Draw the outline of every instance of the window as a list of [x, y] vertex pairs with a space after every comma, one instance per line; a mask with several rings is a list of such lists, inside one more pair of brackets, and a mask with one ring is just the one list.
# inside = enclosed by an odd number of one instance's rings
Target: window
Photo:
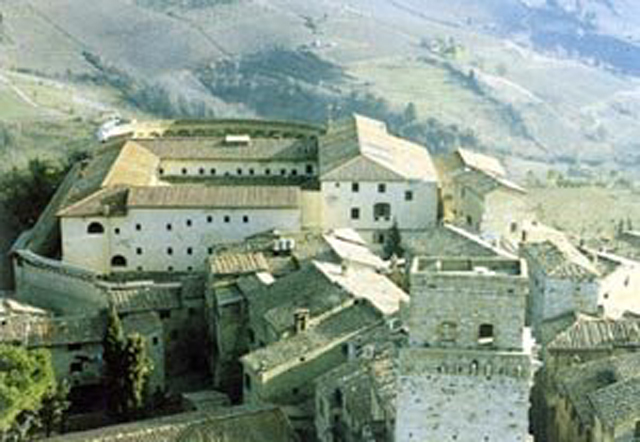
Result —
[[457, 338], [457, 326], [454, 322], [446, 321], [441, 323], [439, 327], [438, 332], [439, 340], [445, 342], [454, 342]]
[[161, 310], [159, 311], [159, 315], [160, 319], [168, 319], [171, 317], [171, 313], [170, 310], [168, 310], [164, 309], [166, 310]]
[[189, 219], [186, 220], [186, 225], [187, 227], [191, 227], [192, 225], [192, 221]]
[[152, 344], [154, 345], [158, 345], [159, 341], [158, 337], [156, 336], [155, 335], [152, 339]]
[[168, 266], [167, 271], [169, 272], [173, 272], [174, 268], [173, 266]]
[[143, 266], [137, 266], [136, 269], [137, 271], [142, 272], [144, 270]]
[[207, 223], [211, 223], [213, 222], [213, 218], [210, 214], [208, 217], [207, 215], [206, 221], [207, 219]]
[[114, 230], [114, 233], [117, 235], [119, 235], [121, 231], [119, 227], [118, 229], [117, 226]]
[[237, 175], [242, 175], [242, 173], [243, 173], [241, 168], [238, 168], [237, 171]]
[[335, 185], [336, 188], [339, 188], [340, 187], [340, 183], [338, 182], [336, 182]]
[[168, 247], [167, 249], [167, 253], [168, 255], [172, 255], [173, 254], [173, 250], [172, 247]]
[[205, 171], [205, 169], [203, 168], [199, 168], [199, 173], [200, 175], [204, 175]]
[[468, 226], [472, 226], [473, 224], [473, 218], [469, 215], [466, 216], [466, 221], [468, 225]]
[[141, 231], [141, 223], [140, 225], [139, 223], [135, 225], [136, 232], [137, 231]]
[[291, 175], [293, 176], [297, 176], [298, 172], [297, 173], [297, 169], [292, 169], [291, 171]]
[[164, 170], [163, 168], [159, 168], [159, 175], [163, 175], [164, 174]]
[[82, 349], [82, 344], [78, 343], [70, 343], [72, 344], [68, 344], [68, 350], [71, 351], [77, 351]]
[[225, 223], [229, 223], [230, 221], [230, 216], [226, 215], [225, 217], [224, 215], [224, 221]]
[[386, 191], [386, 184], [382, 183], [378, 184], [378, 192], [381, 193], [385, 193]]
[[125, 267], [127, 266], [127, 262], [125, 257], [121, 255], [116, 255], [112, 257], [111, 262], [111, 266], [114, 267]]
[[249, 374], [245, 374], [244, 379], [245, 388], [248, 390], [251, 390], [251, 378]]
[[192, 255], [193, 251], [192, 247], [188, 247], [186, 251], [188, 255]]
[[280, 174], [280, 175], [285, 176], [286, 174], [286, 169], [281, 169]]
[[377, 244], [384, 244], [385, 242], [385, 232], [379, 231], [378, 232], [374, 232], [373, 237], [373, 242]]
[[407, 190], [409, 191], [405, 191], [405, 201], [412, 201], [413, 199], [413, 191]]
[[269, 175], [271, 174], [271, 170], [268, 168], [266, 169], [265, 170], [265, 175]]
[[483, 345], [489, 345], [493, 344], [494, 340], [494, 329], [492, 324], [480, 324], [478, 331], [478, 344]]
[[98, 222], [93, 222], [88, 225], [87, 229], [87, 233], [92, 234], [100, 234], [104, 233], [104, 228], [102, 224]]
[[243, 215], [242, 221], [243, 219], [243, 223], [247, 223], [249, 222], [249, 218], [246, 214], [244, 217]]
[[70, 365], [70, 373], [78, 373], [83, 371], [83, 366], [82, 362], [72, 362]]
[[309, 164], [307, 164], [306, 167], [305, 172], [306, 170], [306, 174], [311, 175], [314, 173], [314, 169], [313, 165]]
[[169, 222], [167, 225], [166, 223], [166, 229], [167, 231], [171, 231], [172, 230], [172, 226]]
[[390, 204], [386, 203], [376, 203], [374, 206], [374, 221], [382, 220], [389, 221], [391, 218], [391, 209]]
[[216, 175], [216, 170], [215, 168], [211, 168], [210, 171], [210, 175]]
[[193, 271], [193, 267], [192, 266], [188, 266], [187, 269], [188, 272], [192, 272]]
[[355, 220], [360, 219], [360, 209], [358, 208], [351, 208], [351, 219]]
[[249, 172], [249, 175], [253, 175], [255, 174], [255, 170], [252, 168], [250, 168], [248, 172]]
[[181, 171], [183, 175], [187, 175], [188, 172], [186, 168], [182, 168], [182, 171]]
[[138, 247], [137, 249], [136, 247], [136, 254], [138, 255], [142, 255], [143, 251], [142, 248]]
[[353, 182], [351, 186], [352, 190], [352, 192], [359, 192], [359, 183], [357, 182]]
[[210, 256], [213, 252], [213, 247], [208, 247], [207, 251]]

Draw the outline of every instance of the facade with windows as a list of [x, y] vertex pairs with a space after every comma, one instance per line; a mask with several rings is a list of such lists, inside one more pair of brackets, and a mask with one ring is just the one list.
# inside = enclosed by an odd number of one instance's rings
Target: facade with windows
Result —
[[531, 344], [525, 325], [526, 298], [528, 290], [528, 272], [524, 260], [501, 258], [416, 258], [411, 269], [411, 307], [409, 315], [409, 347], [400, 351], [398, 392], [395, 441], [434, 440], [523, 442], [529, 440], [529, 393], [533, 378]]
[[395, 222], [404, 235], [423, 231], [436, 223], [438, 190], [436, 174], [428, 150], [389, 134], [383, 123], [355, 115], [325, 129], [312, 126], [292, 126], [291, 130], [280, 133], [258, 130], [262, 123], [252, 133], [250, 125], [240, 125], [246, 133], [237, 133], [238, 128], [231, 124], [225, 133], [218, 124], [216, 134], [189, 136], [183, 131], [168, 137], [169, 130], [149, 137], [135, 133], [133, 138], [107, 144], [77, 171], [77, 177], [71, 188], [57, 198], [62, 242], [62, 260], [68, 264], [100, 273], [141, 271], [148, 272], [186, 272], [203, 270], [205, 259], [215, 244], [239, 241], [254, 234], [274, 229], [290, 231], [352, 227], [368, 241], [382, 243], [386, 232]]

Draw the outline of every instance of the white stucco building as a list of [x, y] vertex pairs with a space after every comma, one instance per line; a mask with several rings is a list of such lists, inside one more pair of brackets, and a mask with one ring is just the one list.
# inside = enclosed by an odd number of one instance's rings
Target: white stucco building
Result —
[[256, 233], [274, 229], [290, 231], [352, 227], [368, 241], [382, 243], [386, 233], [395, 221], [403, 234], [409, 235], [433, 226], [437, 221], [438, 182], [428, 149], [389, 134], [384, 123], [355, 115], [325, 129], [310, 125], [241, 120], [202, 122], [151, 125], [142, 123], [131, 138], [111, 141], [77, 170], [75, 180], [62, 195], [57, 195], [63, 262], [100, 273], [116, 271], [178, 272], [202, 270], [206, 258], [215, 244], [238, 241]]

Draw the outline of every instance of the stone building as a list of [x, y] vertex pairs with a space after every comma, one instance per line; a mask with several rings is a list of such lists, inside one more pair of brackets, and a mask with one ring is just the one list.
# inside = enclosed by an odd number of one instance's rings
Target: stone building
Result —
[[352, 441], [392, 441], [395, 430], [396, 403], [396, 387], [397, 375], [395, 367], [399, 348], [406, 343], [406, 334], [402, 328], [397, 329], [385, 324], [364, 335], [357, 337], [349, 343], [350, 348], [348, 360], [343, 364], [323, 375], [316, 381], [315, 398], [315, 425], [317, 439], [321, 442]]
[[528, 321], [531, 325], [536, 338], [540, 337], [539, 330], [543, 322], [574, 312], [593, 314], [598, 313], [599, 281], [600, 274], [595, 266], [573, 246], [567, 240], [546, 240], [542, 242], [526, 242], [521, 245], [521, 256], [528, 262], [530, 277], [530, 290], [528, 311]]
[[400, 308], [408, 302], [408, 296], [387, 278], [370, 269], [313, 261], [302, 269], [250, 293], [248, 300], [249, 321], [247, 331], [250, 352], [241, 358], [245, 374], [244, 385], [244, 396], [248, 401], [287, 403], [299, 403], [308, 400], [313, 394], [313, 381], [320, 375], [344, 362], [348, 356], [348, 342], [358, 336], [387, 321], [396, 322]]
[[532, 383], [533, 370], [531, 342], [527, 338], [524, 319], [528, 282], [527, 266], [523, 260], [496, 258], [416, 258], [411, 273], [411, 305], [408, 322], [410, 347], [400, 350], [399, 378], [395, 440], [399, 442], [432, 440], [485, 441], [501, 441], [508, 442], [528, 440], [529, 391]]
[[240, 406], [213, 410], [187, 412], [164, 417], [145, 420], [76, 433], [69, 433], [62, 436], [51, 438], [52, 442], [165, 442], [198, 441], [253, 442], [293, 442], [297, 440], [290, 423], [282, 410], [272, 406]]
[[353, 227], [368, 241], [382, 243], [386, 232], [395, 221], [403, 233], [411, 235], [434, 225], [437, 219], [438, 179], [428, 151], [422, 147], [389, 134], [384, 123], [355, 115], [324, 128], [307, 125], [284, 125], [271, 122], [210, 122], [210, 130], [182, 125], [178, 132], [136, 130], [131, 138], [115, 140], [104, 145], [89, 161], [78, 165], [53, 199], [47, 213], [47, 229], [52, 230], [58, 220], [62, 261], [65, 265], [102, 274], [117, 272], [179, 272], [204, 271], [203, 263], [216, 244], [242, 240], [254, 234], [276, 228], [287, 231]]
[[553, 377], [553, 389], [549, 394], [551, 417], [546, 440], [562, 442], [611, 442], [634, 441], [640, 436], [640, 401], [638, 400], [640, 391], [640, 353], [634, 352], [616, 356], [612, 356], [566, 367], [557, 371]]
[[526, 190], [508, 178], [505, 168], [498, 159], [479, 153], [460, 148], [437, 162], [442, 182], [442, 198], [444, 210], [444, 218], [473, 232], [478, 232], [489, 240], [496, 241], [518, 227], [520, 223], [531, 217], [527, 208], [525, 199]]
[[[614, 365], [616, 358], [635, 353], [640, 349], [640, 321], [636, 318], [608, 319], [579, 315], [573, 324], [560, 333], [544, 347], [544, 368], [538, 372], [534, 392], [537, 415], [533, 423], [537, 439], [542, 441], [609, 440], [600, 438], [592, 439], [598, 431], [595, 427], [594, 417], [585, 397], [580, 395], [578, 388], [593, 389], [608, 385], [612, 380], [603, 379], [590, 386], [587, 373], [594, 370], [605, 372]], [[583, 364], [591, 364], [599, 360], [598, 364], [583, 368]], [[571, 379], [572, 370], [576, 370], [575, 380]], [[625, 401], [630, 399], [619, 397]], [[576, 410], [571, 410], [572, 405]]]
[[[49, 317], [16, 315], [4, 318], [0, 322], [0, 342], [10, 344], [19, 344], [29, 348], [46, 348], [51, 352], [53, 367], [57, 380], [66, 379], [71, 387], [77, 389], [89, 389], [101, 385], [103, 364], [102, 355], [103, 350], [102, 343], [106, 329], [106, 314], [65, 317]], [[165, 386], [164, 357], [164, 344], [162, 340], [162, 327], [157, 315], [147, 313], [133, 318], [124, 318], [122, 322], [125, 333], [139, 333], [145, 340], [150, 358], [154, 367], [149, 384], [151, 391], [163, 390]]]

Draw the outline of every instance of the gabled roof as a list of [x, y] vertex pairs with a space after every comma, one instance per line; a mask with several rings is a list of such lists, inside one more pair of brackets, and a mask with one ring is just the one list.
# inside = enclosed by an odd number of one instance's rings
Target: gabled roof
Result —
[[53, 441], [68, 442], [162, 442], [197, 441], [254, 442], [290, 442], [293, 438], [293, 431], [287, 418], [280, 409], [270, 406], [244, 406], [226, 407], [215, 410], [210, 410], [182, 413], [164, 417], [105, 427], [84, 432], [70, 433], [51, 439]]
[[611, 349], [623, 347], [634, 348], [640, 348], [640, 320], [628, 319], [622, 319], [618, 320], [589, 318], [582, 316], [573, 325], [561, 333], [548, 344], [548, 350], [598, 350]]
[[[640, 412], [640, 377], [636, 377], [622, 381], [587, 394], [589, 399], [597, 416], [605, 428], [616, 428], [617, 425], [633, 423], [634, 427]], [[616, 430], [616, 440], [623, 440], [618, 438], [621, 434]]]
[[222, 252], [214, 256], [209, 259], [209, 266], [211, 274], [220, 276], [225, 275], [237, 275], [249, 273], [254, 273], [269, 270], [269, 266], [263, 254], [259, 252], [231, 253]]
[[355, 304], [330, 315], [317, 325], [298, 333], [292, 337], [283, 339], [245, 355], [241, 359], [242, 363], [250, 368], [255, 372], [262, 372], [269, 371], [283, 364], [302, 362], [309, 360], [353, 338], [380, 323], [381, 318], [378, 312], [370, 306], [365, 304]]
[[599, 272], [591, 262], [568, 242], [563, 242], [546, 240], [538, 243], [525, 243], [522, 246], [528, 256], [532, 258], [539, 267], [549, 276], [563, 278], [582, 279], [595, 278], [599, 276]]
[[497, 158], [477, 152], [461, 148], [457, 148], [456, 152], [465, 167], [471, 168], [489, 175], [496, 177], [506, 177], [507, 174], [505, 169], [501, 162]]
[[326, 134], [320, 138], [319, 153], [320, 177], [324, 180], [357, 180], [364, 181], [385, 180], [389, 181], [416, 180], [437, 181], [437, 174], [428, 150], [424, 147], [387, 133], [386, 125], [382, 122], [354, 114], [353, 116], [330, 126]]
[[156, 171], [159, 165], [160, 161], [158, 157], [135, 141], [127, 141], [121, 149], [119, 154], [108, 173], [101, 184], [101, 188], [121, 185], [138, 186], [146, 186], [151, 185], [155, 182]]
[[504, 190], [520, 194], [525, 194], [526, 190], [517, 184], [505, 178], [497, 176], [489, 175], [485, 173], [474, 170], [468, 170], [455, 174], [453, 178], [455, 182], [468, 188], [478, 194], [483, 196], [497, 190]]

